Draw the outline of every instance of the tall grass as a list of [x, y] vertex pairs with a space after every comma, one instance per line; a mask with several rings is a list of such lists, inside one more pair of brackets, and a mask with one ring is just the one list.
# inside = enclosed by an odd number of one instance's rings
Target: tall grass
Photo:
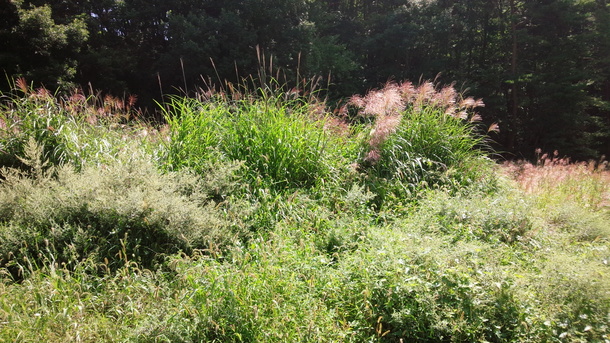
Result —
[[464, 97], [451, 86], [439, 88], [429, 82], [424, 83], [419, 86], [406, 82], [401, 84], [389, 83], [382, 89], [370, 91], [365, 97], [356, 96], [351, 99], [349, 105], [358, 109], [357, 115], [372, 121], [372, 128], [368, 141], [364, 144], [361, 152], [359, 165], [361, 169], [369, 173], [371, 185], [380, 196], [378, 202], [387, 197], [413, 198], [420, 189], [445, 187], [453, 191], [475, 185], [493, 188], [493, 180], [490, 161], [486, 159], [487, 152], [485, 136], [479, 130], [476, 124], [481, 118], [473, 109], [483, 105], [482, 101]]
[[198, 172], [204, 172], [209, 164], [220, 159], [218, 152], [222, 135], [222, 118], [229, 115], [229, 109], [218, 104], [206, 103], [193, 99], [172, 96], [166, 105], [165, 118], [170, 130], [170, 141], [166, 146], [165, 168], [169, 170], [177, 170], [183, 168], [190, 168]]
[[[164, 105], [168, 128], [152, 135], [153, 129], [140, 123], [99, 118], [95, 123], [77, 118], [93, 109], [87, 103], [44, 100], [50, 116], [32, 117], [36, 125], [21, 121], [15, 104], [5, 104], [0, 114], [13, 129], [2, 131], [3, 143], [19, 138], [18, 148], [5, 152], [15, 164], [2, 169], [0, 180], [0, 341], [219, 342], [602, 342], [610, 340], [608, 321], [610, 298], [608, 263], [607, 171], [552, 162], [537, 167], [513, 166], [513, 180], [497, 172], [485, 157], [484, 140], [473, 109], [482, 102], [458, 95], [453, 88], [405, 83], [390, 85], [351, 101], [361, 110], [332, 117], [320, 103], [267, 88], [256, 93], [200, 94], [195, 98], [173, 97]], [[46, 117], [66, 124], [58, 136], [37, 136]], [[39, 105], [31, 94], [9, 100], [23, 103], [22, 111]], [[58, 145], [65, 154], [53, 155]]]
[[420, 111], [411, 111], [403, 114], [400, 124], [396, 127], [396, 131], [379, 145], [379, 156], [372, 160], [372, 169], [376, 176], [397, 181], [409, 193], [420, 187], [436, 187], [449, 184], [452, 177], [458, 182], [460, 188], [473, 183], [484, 175], [476, 175], [484, 171], [485, 164], [490, 165], [484, 159], [485, 154], [480, 148], [483, 138], [474, 133], [472, 127], [458, 119], [447, 115], [434, 108], [427, 108]]
[[600, 163], [595, 161], [576, 163], [570, 163], [569, 159], [556, 156], [543, 155], [536, 165], [527, 162], [507, 163], [503, 170], [515, 180], [520, 188], [535, 199], [544, 216], [549, 218], [553, 229], [564, 230], [571, 233], [578, 240], [589, 241], [599, 239], [607, 240], [610, 236], [610, 226], [608, 222], [610, 218], [610, 172], [605, 161]]
[[535, 165], [527, 162], [507, 163], [506, 169], [525, 191], [536, 196], [543, 202], [549, 204], [553, 203], [560, 199], [563, 201], [568, 200], [591, 210], [601, 210], [610, 208], [610, 174], [606, 160], [599, 163], [594, 161], [575, 163], [570, 163], [570, 159], [545, 155], [541, 156]]
[[332, 137], [325, 128], [325, 117], [314, 117], [314, 109], [307, 104], [297, 100], [283, 102], [279, 96], [265, 99], [249, 98], [244, 100], [228, 101], [217, 98], [205, 101], [181, 98], [172, 100], [165, 114], [171, 133], [170, 140], [167, 146], [167, 168], [178, 169], [184, 167], [192, 168], [198, 172], [205, 172], [207, 163], [211, 160], [224, 159], [244, 162], [247, 167], [247, 172], [244, 176], [251, 183], [263, 188], [282, 189], [296, 187], [309, 187], [329, 177], [332, 169], [342, 157], [343, 142]]
[[0, 94], [0, 166], [22, 166], [16, 156], [23, 156], [26, 143], [32, 138], [44, 147], [43, 158], [53, 165], [69, 163], [79, 168], [86, 164], [97, 165], [112, 162], [122, 149], [136, 140], [152, 155], [159, 155], [156, 142], [158, 135], [157, 131], [138, 118], [139, 114], [134, 106], [136, 97], [129, 97], [126, 101], [107, 95], [91, 94], [87, 96], [78, 88], [66, 95], [57, 95], [44, 88], [32, 89], [23, 78], [15, 82], [15, 88], [11, 94]]

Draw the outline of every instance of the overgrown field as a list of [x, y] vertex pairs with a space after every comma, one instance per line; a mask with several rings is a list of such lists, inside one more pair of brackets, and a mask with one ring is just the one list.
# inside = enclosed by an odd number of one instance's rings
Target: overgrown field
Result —
[[540, 156], [538, 163], [495, 163], [490, 158], [488, 129], [475, 112], [482, 102], [432, 84], [393, 83], [351, 99], [333, 114], [314, 95], [261, 88], [255, 91], [207, 92], [191, 97], [172, 97], [161, 105], [166, 124], [150, 124], [139, 118], [132, 101], [74, 93], [58, 97], [43, 89], [33, 90], [19, 79], [13, 93], [1, 95], [0, 130], [0, 342], [574, 342], [610, 342], [610, 173], [604, 161], [576, 164], [555, 156]]

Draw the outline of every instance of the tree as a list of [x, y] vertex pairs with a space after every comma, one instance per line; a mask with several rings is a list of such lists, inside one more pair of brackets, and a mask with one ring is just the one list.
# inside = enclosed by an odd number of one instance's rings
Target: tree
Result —
[[88, 37], [88, 32], [84, 21], [78, 17], [65, 24], [57, 24], [52, 17], [52, 11], [49, 5], [37, 6], [26, 6], [20, 1], [12, 1], [8, 4], [4, 3], [1, 11], [8, 14], [1, 27], [0, 35], [6, 38], [3, 52], [0, 56], [1, 67], [8, 75], [17, 76], [22, 76], [31, 81], [51, 87], [66, 85], [72, 81], [76, 73], [77, 63], [76, 57]]
[[486, 107], [480, 111], [488, 121], [500, 123], [501, 133], [494, 137], [507, 156], [533, 156], [534, 149], [559, 150], [580, 159], [610, 152], [610, 8], [607, 0], [430, 0], [424, 1], [402, 0], [170, 0], [0, 0], [0, 66], [8, 75], [21, 76], [52, 86], [72, 81], [117, 94], [136, 93], [141, 105], [149, 106], [164, 93], [192, 90], [209, 78], [216, 84], [258, 74], [262, 65], [282, 72], [282, 81], [294, 84], [301, 79], [316, 75], [330, 78], [332, 97], [346, 96], [379, 86], [391, 79], [435, 79], [441, 83], [452, 83], [485, 101]]

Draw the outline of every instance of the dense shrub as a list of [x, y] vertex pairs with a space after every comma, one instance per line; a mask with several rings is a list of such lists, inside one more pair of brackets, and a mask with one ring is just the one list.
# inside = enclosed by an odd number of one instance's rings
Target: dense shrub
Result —
[[94, 255], [96, 261], [104, 261], [111, 269], [132, 260], [150, 267], [161, 260], [163, 254], [216, 247], [243, 235], [239, 222], [229, 222], [223, 211], [231, 211], [230, 206], [217, 203], [210, 198], [217, 194], [219, 188], [230, 187], [236, 166], [218, 166], [224, 173], [216, 172], [217, 180], [206, 180], [188, 172], [160, 174], [154, 165], [136, 153], [125, 155], [117, 162], [96, 168], [87, 166], [77, 173], [69, 165], [59, 168], [46, 168], [45, 163], [41, 163], [42, 147], [31, 141], [22, 160], [33, 172], [23, 172], [16, 169], [4, 169], [2, 175], [5, 179], [0, 185], [0, 258], [3, 265], [38, 259], [43, 257], [70, 264]]

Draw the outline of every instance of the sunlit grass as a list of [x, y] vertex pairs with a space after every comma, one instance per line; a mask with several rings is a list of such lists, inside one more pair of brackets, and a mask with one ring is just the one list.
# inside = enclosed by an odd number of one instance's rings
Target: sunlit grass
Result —
[[[43, 100], [26, 88], [24, 98], [13, 98], [0, 109], [0, 141], [6, 161], [0, 184], [0, 341], [15, 342], [452, 342], [602, 342], [610, 340], [608, 317], [610, 310], [610, 237], [608, 221], [608, 172], [603, 164], [571, 164], [555, 158], [535, 166], [522, 163], [494, 168], [483, 151], [484, 139], [463, 111], [481, 103], [469, 98], [459, 100], [453, 88], [405, 84], [369, 94], [362, 107], [364, 117], [383, 110], [374, 120], [334, 116], [324, 111], [322, 104], [271, 92], [246, 96], [174, 97], [164, 105], [168, 127], [158, 130], [143, 123], [102, 116], [85, 120], [77, 115], [105, 108], [75, 98], [61, 102], [47, 94]], [[396, 113], [391, 106], [406, 106]]]
[[515, 181], [517, 186], [534, 199], [535, 208], [539, 211], [540, 217], [548, 220], [548, 230], [561, 230], [571, 233], [575, 239], [588, 241], [600, 239], [605, 240], [610, 239], [610, 172], [605, 161], [599, 163], [593, 162], [570, 163], [568, 159], [550, 158], [544, 157], [535, 165], [523, 162], [506, 164], [503, 170]]
[[267, 99], [253, 99], [230, 101], [215, 98], [207, 101], [181, 98], [171, 100], [166, 116], [170, 130], [170, 135], [167, 150], [166, 167], [173, 171], [182, 168], [191, 168], [198, 172], [206, 172], [205, 165], [209, 160], [222, 160], [243, 161], [247, 167], [243, 176], [253, 184], [259, 182], [259, 186], [275, 189], [312, 186], [318, 182], [329, 178], [333, 169], [340, 165], [345, 142], [332, 136], [326, 128], [325, 117], [314, 118], [311, 107], [307, 104], [297, 100], [281, 102], [279, 98]]
[[507, 170], [515, 179], [523, 190], [536, 196], [542, 203], [550, 205], [559, 202], [569, 201], [594, 211], [610, 208], [610, 171], [606, 162], [598, 163], [594, 161], [588, 162], [570, 163], [569, 159], [549, 158], [545, 156], [535, 165], [524, 162], [507, 165]]
[[160, 144], [161, 135], [158, 130], [139, 118], [139, 114], [133, 107], [136, 100], [132, 97], [126, 100], [93, 94], [86, 96], [79, 90], [74, 90], [70, 95], [58, 96], [43, 88], [33, 89], [22, 79], [16, 81], [17, 88], [11, 94], [0, 94], [0, 160], [0, 166], [21, 166], [17, 156], [23, 156], [26, 143], [32, 138], [43, 147], [43, 158], [53, 164], [71, 164], [77, 169], [87, 165], [99, 166], [114, 161], [136, 142], [153, 160], [161, 157]]

